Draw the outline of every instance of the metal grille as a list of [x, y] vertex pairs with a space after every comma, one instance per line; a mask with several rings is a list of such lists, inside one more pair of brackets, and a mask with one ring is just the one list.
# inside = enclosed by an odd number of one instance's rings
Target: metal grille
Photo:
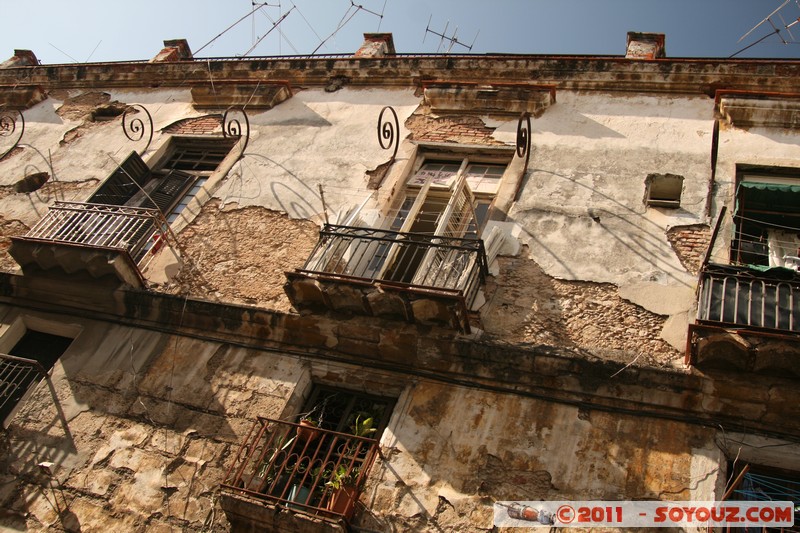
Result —
[[742, 268], [738, 270], [734, 267], [722, 267], [709, 264], [701, 275], [702, 286], [698, 308], [698, 319], [703, 320], [753, 327], [795, 332], [800, 332], [800, 279], [787, 280], [770, 279], [765, 273], [755, 273]]
[[4, 354], [0, 354], [0, 424], [4, 421], [30, 388], [41, 380], [47, 372], [38, 361]]
[[153, 209], [70, 202], [56, 202], [42, 219], [25, 235], [25, 239], [66, 243], [125, 251], [133, 258], [138, 257], [152, 234], [161, 228], [159, 210]]
[[[463, 293], [467, 306], [471, 305], [487, 272], [486, 258], [482, 240], [471, 238], [457, 238], [344, 226], [327, 225], [320, 231], [320, 239], [302, 270], [309, 272], [335, 274], [374, 281], [390, 281], [428, 288], [458, 290]], [[423, 260], [426, 256], [436, 258], [427, 262]]]
[[[366, 479], [378, 449], [376, 440], [294, 423], [259, 417], [242, 444], [222, 484], [225, 487], [274, 504], [283, 505], [314, 514], [348, 517], [358, 496], [358, 490]], [[346, 497], [350, 504], [340, 506], [337, 491], [345, 485], [350, 485], [354, 491]]]

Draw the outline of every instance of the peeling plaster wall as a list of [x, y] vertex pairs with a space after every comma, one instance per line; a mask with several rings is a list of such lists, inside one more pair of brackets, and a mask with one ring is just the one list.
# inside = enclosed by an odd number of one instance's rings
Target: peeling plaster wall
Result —
[[[227, 531], [229, 527], [215, 499], [217, 488], [256, 415], [282, 419], [294, 413], [310, 379], [359, 388], [385, 383], [385, 391], [399, 397], [381, 444], [384, 458], [374, 465], [364, 496], [371, 512], [361, 514], [360, 525], [385, 530], [389, 527], [420, 531], [469, 531], [490, 526], [494, 499], [611, 499], [628, 497], [713, 500], [723, 458], [713, 442], [717, 431], [671, 421], [586, 410], [538, 400], [413, 379], [332, 362], [309, 362], [290, 356], [75, 318], [68, 324], [80, 333], [53, 370], [50, 381], [39, 384], [31, 398], [22, 406], [13, 426], [0, 437], [0, 461], [6, 473], [0, 480], [0, 503], [6, 511], [0, 524], [29, 530], [135, 528]], [[2, 307], [0, 331], [20, 320], [64, 325], [63, 317]], [[53, 462], [58, 491], [52, 490], [36, 465], [43, 461]], [[54, 502], [69, 502], [69, 512], [60, 514]]]
[[201, 214], [177, 235], [184, 254], [182, 261], [177, 261], [168, 252], [160, 256], [169, 262], [156, 261], [146, 273], [151, 281], [161, 280], [160, 289], [171, 293], [186, 294], [219, 301], [253, 304], [271, 310], [290, 312], [291, 306], [283, 288], [285, 280], [284, 272], [298, 268], [303, 265], [318, 239], [318, 227], [309, 221], [290, 219], [287, 215], [256, 206], [239, 208], [231, 203], [221, 210], [218, 200], [212, 200], [203, 206]]
[[[82, 332], [54, 368], [50, 381], [40, 384], [0, 440], [2, 527], [39, 530], [51, 528], [228, 530], [228, 525], [215, 500], [217, 487], [255, 416], [289, 417], [298, 411], [311, 380], [399, 396], [382, 444], [385, 459], [376, 463], [364, 497], [371, 511], [358, 519], [364, 528], [430, 531], [489, 529], [494, 499], [581, 499], [652, 498], [710, 500], [721, 495], [725, 460], [738, 453], [736, 441], [727, 442], [715, 429], [666, 419], [584, 409], [520, 395], [495, 393], [307, 357], [81, 319], [1, 307], [0, 329], [28, 317], [77, 326]], [[558, 91], [558, 101], [533, 121], [531, 164], [502, 226], [521, 246], [507, 246], [488, 280], [480, 336], [519, 346], [553, 345], [590, 361], [596, 358], [657, 367], [679, 365], [696, 279], [697, 249], [710, 222], [706, 217], [714, 107], [712, 98]], [[250, 112], [251, 142], [228, 174], [210, 182], [188, 215], [175, 225], [185, 261], [164, 250], [145, 273], [155, 290], [278, 311], [295, 325], [282, 343], [308, 337], [321, 345], [297, 343], [307, 349], [355, 350], [362, 358], [389, 351], [394, 363], [408, 363], [409, 348], [423, 338], [431, 350], [442, 350], [455, 334], [348, 317], [332, 326], [293, 312], [283, 291], [284, 271], [302, 266], [324, 218], [320, 184], [331, 222], [370, 197], [366, 210], [379, 210], [398, 191], [417, 152], [414, 141], [513, 146], [517, 120], [472, 115], [463, 120], [426, 114], [413, 90], [345, 88], [333, 92], [298, 87], [293, 97], [270, 110]], [[58, 109], [88, 91], [72, 89], [52, 92], [47, 100], [28, 110], [23, 150], [0, 161], [0, 247], [35, 223], [55, 199], [84, 201], [126, 155], [145, 146], [125, 139], [118, 118], [98, 123]], [[796, 166], [800, 153], [797, 134], [722, 127], [712, 213], [731, 200], [736, 163]], [[109, 101], [146, 105], [153, 115], [156, 133], [144, 161], [157, 157], [170, 137], [161, 130], [181, 120], [207, 114], [192, 107], [190, 89], [105, 90]], [[368, 173], [386, 163], [392, 153], [379, 149], [375, 128], [378, 113], [389, 104], [399, 113], [401, 147], [378, 192], [367, 189]], [[647, 208], [643, 202], [646, 175], [669, 172], [685, 177], [680, 209]], [[768, 392], [760, 381], [743, 416], [762, 421], [774, 404], [795, 405], [778, 386]], [[725, 381], [684, 400], [722, 409], [739, 391]], [[45, 170], [52, 158], [54, 177], [35, 193], [13, 193], [12, 186], [31, 172]], [[35, 467], [40, 461], [56, 462], [59, 494]], [[747, 459], [763, 460], [756, 446], [785, 446], [783, 441], [754, 439]], [[794, 448], [770, 448], [766, 463], [779, 464]], [[69, 512], [58, 515], [58, 497], [70, 502]], [[484, 370], [470, 358], [463, 374]], [[0, 268], [15, 268], [4, 256]], [[616, 384], [603, 382], [612, 397]]]
[[378, 478], [368, 489], [374, 522], [366, 525], [388, 531], [390, 523], [396, 529], [465, 531], [491, 527], [493, 500], [562, 500], [644, 498], [713, 500], [722, 455], [714, 444], [714, 430], [692, 430], [688, 440], [684, 424], [580, 410], [576, 408], [422, 382], [413, 384], [399, 402], [403, 412], [395, 414], [382, 442], [389, 464], [377, 464]]
[[[1, 526], [44, 531], [50, 527], [85, 530], [183, 528], [196, 532], [212, 521], [216, 532], [229, 529], [223, 514], [216, 506], [214, 495], [238, 446], [256, 415], [278, 417], [303, 370], [296, 360], [224, 345], [74, 318], [73, 324], [82, 331], [56, 365], [48, 382], [41, 383], [20, 410], [12, 427], [0, 436], [0, 460], [4, 473], [0, 479], [0, 504], [6, 511], [0, 519]], [[64, 318], [2, 308], [4, 326], [25, 318], [63, 324]], [[53, 462], [57, 490], [50, 488], [36, 465], [44, 461]], [[63, 510], [66, 499], [70, 511], [59, 516], [58, 505]]]
[[[290, 99], [270, 110], [250, 116], [251, 127], [256, 130], [235, 176], [228, 179], [214, 194], [224, 205], [233, 202], [242, 207], [257, 205], [288, 214], [293, 218], [305, 218], [321, 224], [324, 218], [319, 189], [321, 184], [330, 219], [335, 221], [337, 213], [355, 207], [374, 192], [366, 189], [368, 171], [374, 169], [391, 158], [391, 152], [382, 150], [378, 143], [376, 127], [378, 116], [383, 106], [392, 105], [398, 114], [401, 140], [409, 134], [402, 125], [421, 100], [410, 91], [344, 89], [329, 93], [317, 88], [299, 91]], [[401, 152], [398, 156], [398, 165], [407, 157]]]

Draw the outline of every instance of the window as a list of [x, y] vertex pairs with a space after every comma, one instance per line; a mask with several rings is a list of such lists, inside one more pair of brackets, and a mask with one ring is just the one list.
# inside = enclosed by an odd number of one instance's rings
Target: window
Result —
[[151, 170], [137, 153], [133, 152], [96, 191], [88, 202], [112, 205], [124, 205], [136, 207], [158, 208], [171, 224], [194, 197], [211, 174], [216, 171], [238, 139], [172, 137], [167, 153]]
[[734, 215], [735, 233], [731, 251], [731, 259], [733, 263], [758, 269], [780, 267], [796, 270], [800, 267], [800, 169], [781, 169], [765, 167], [748, 167], [739, 167], [737, 179], [736, 204]]
[[[752, 464], [740, 464], [738, 465], [730, 464], [729, 467], [731, 483], [728, 489], [729, 494], [728, 499], [734, 501], [790, 501], [794, 503], [794, 527], [781, 529], [777, 528], [763, 528], [764, 531], [800, 531], [800, 479], [800, 475], [796, 472], [789, 470]], [[762, 531], [760, 527], [757, 531]]]
[[9, 357], [0, 355], [0, 422], [7, 423], [15, 409], [27, 392], [40, 382], [46, 372], [50, 370], [72, 342], [73, 338], [31, 330], [27, 330], [16, 344], [9, 351]]
[[372, 427], [376, 429], [368, 437], [378, 439], [386, 426], [394, 403], [393, 399], [324, 386], [315, 386], [307, 402], [301, 418], [309, 418], [318, 423], [320, 428], [342, 433], [353, 433], [358, 424], [363, 423], [367, 419], [372, 419]]
[[[398, 200], [398, 206], [388, 217], [388, 229], [399, 232], [440, 237], [478, 239], [488, 218], [493, 199], [497, 193], [506, 165], [495, 162], [473, 162], [468, 156], [458, 160], [424, 159], [406, 183], [405, 194]], [[369, 267], [375, 272], [382, 272], [374, 276], [409, 283], [417, 283], [431, 270], [437, 269], [445, 263], [449, 252], [445, 249], [430, 249], [423, 253], [399, 253], [397, 248], [384, 243], [377, 248]]]
[[674, 208], [680, 207], [680, 202], [684, 177], [673, 174], [649, 174], [646, 179], [646, 202], [647, 206]]

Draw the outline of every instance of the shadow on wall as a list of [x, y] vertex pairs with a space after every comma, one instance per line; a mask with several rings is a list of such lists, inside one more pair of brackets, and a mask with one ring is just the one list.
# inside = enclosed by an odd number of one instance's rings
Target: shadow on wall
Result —
[[534, 132], [549, 133], [559, 136], [574, 137], [582, 137], [592, 139], [614, 138], [623, 139], [624, 135], [592, 119], [568, 106], [561, 106], [555, 105], [541, 118], [537, 119], [533, 122]]
[[[430, 525], [449, 531], [468, 526], [467, 520], [486, 519], [491, 526], [491, 506], [494, 501], [513, 500], [613, 500], [632, 496], [657, 499], [667, 494], [673, 499], [690, 499], [705, 479], [712, 477], [718, 466], [709, 461], [706, 478], [697, 478], [704, 472], [693, 472], [693, 457], [699, 450], [714, 450], [714, 429], [693, 427], [691, 442], [687, 442], [685, 425], [679, 422], [590, 410], [513, 395], [421, 382], [403, 412], [392, 415], [399, 423], [391, 429], [396, 440], [384, 443], [384, 459], [375, 465], [381, 481], [372, 494], [381, 496], [368, 504], [380, 517], [397, 510], [410, 523], [422, 516]], [[430, 508], [436, 496], [447, 504]], [[393, 509], [381, 509], [380, 504], [391, 504]]]
[[[322, 213], [322, 201], [318, 190], [307, 184], [288, 168], [271, 158], [258, 154], [247, 153], [247, 156], [257, 160], [265, 162], [281, 169], [284, 173], [282, 177], [283, 182], [271, 181], [269, 185], [271, 193], [280, 206], [281, 210], [287, 213], [292, 218], [312, 219]], [[234, 201], [238, 198], [243, 198], [244, 186], [240, 184], [239, 195], [229, 194], [225, 201]], [[253, 199], [261, 197], [261, 182], [256, 185], [258, 192], [248, 195], [247, 199]], [[307, 199], [312, 199], [319, 203], [317, 208]], [[239, 180], [244, 179], [239, 176]]]
[[[614, 212], [605, 208], [599, 207], [588, 209], [583, 219], [594, 230], [600, 229], [611, 237], [619, 246], [643, 263], [650, 265], [676, 283], [689, 288], [693, 287], [670, 271], [669, 261], [678, 262], [678, 258], [672, 249], [667, 238], [665, 229], [647, 218], [643, 212], [639, 212], [616, 199], [571, 177], [544, 169], [530, 169], [521, 187], [526, 187], [534, 174], [539, 173], [569, 181], [575, 186], [590, 190], [593, 196], [600, 197], [619, 207], [621, 212]], [[575, 272], [569, 268], [569, 261], [559, 256], [557, 252], [547, 246], [541, 237], [532, 232], [527, 231], [536, 247], [552, 257], [567, 272], [575, 278]], [[553, 209], [531, 207], [518, 212], [522, 214], [541, 212], [551, 216], [558, 216], [574, 219], [575, 215]], [[509, 221], [518, 223], [527, 230], [530, 225], [521, 217], [509, 217]], [[596, 251], [595, 255], [612, 253], [612, 250]], [[561, 225], [557, 228], [562, 232], [568, 229]], [[633, 222], [628, 218], [635, 218], [638, 223]], [[584, 227], [578, 233], [585, 234]]]

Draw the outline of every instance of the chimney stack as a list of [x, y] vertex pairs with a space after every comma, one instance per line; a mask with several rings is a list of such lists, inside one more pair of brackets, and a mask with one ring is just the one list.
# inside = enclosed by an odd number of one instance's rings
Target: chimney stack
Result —
[[665, 34], [659, 33], [650, 33], [628, 32], [627, 37], [626, 58], [631, 59], [661, 59], [666, 57], [665, 48]]
[[13, 56], [1, 64], [0, 63], [0, 68], [9, 68], [25, 66], [35, 66], [39, 64], [39, 62], [34, 53], [30, 50], [25, 50], [15, 49]]
[[164, 48], [149, 62], [170, 62], [193, 59], [192, 53], [186, 39], [176, 39], [172, 40], [164, 40]]
[[392, 56], [396, 54], [393, 41], [393, 37], [391, 33], [364, 33], [364, 42], [354, 56], [359, 58], [364, 57], [377, 57]]

